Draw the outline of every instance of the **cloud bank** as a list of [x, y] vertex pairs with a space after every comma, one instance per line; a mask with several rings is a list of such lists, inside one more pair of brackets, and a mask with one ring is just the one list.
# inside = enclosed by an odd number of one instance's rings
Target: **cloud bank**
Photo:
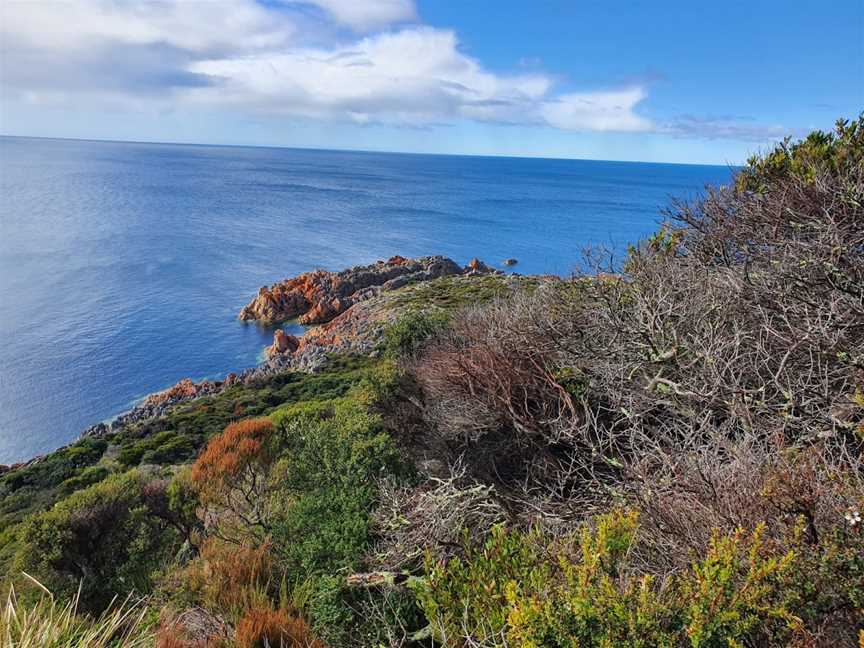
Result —
[[706, 132], [708, 137], [760, 138], [759, 125], [716, 124], [685, 116], [673, 123], [660, 124], [643, 113], [649, 87], [635, 82], [625, 87], [564, 91], [557, 76], [543, 72], [503, 74], [491, 71], [462, 51], [454, 31], [422, 25], [414, 0], [321, 0], [289, 1], [221, 0], [217, 2], [98, 0], [8, 0], [0, 5], [0, 75], [5, 95], [23, 103], [111, 107], [125, 110], [191, 108], [231, 110], [241, 114], [420, 127], [468, 121], [541, 126], [570, 131], [617, 132], [665, 132], [687, 137]]

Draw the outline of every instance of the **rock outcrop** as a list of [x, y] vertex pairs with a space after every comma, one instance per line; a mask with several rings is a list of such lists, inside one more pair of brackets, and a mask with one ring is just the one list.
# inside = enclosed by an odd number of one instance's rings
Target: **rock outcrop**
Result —
[[260, 289], [257, 296], [240, 311], [239, 319], [273, 323], [298, 317], [301, 324], [321, 324], [331, 320], [359, 302], [376, 295], [381, 291], [393, 290], [415, 281], [424, 281], [441, 277], [469, 273], [496, 272], [475, 259], [476, 265], [463, 269], [450, 259], [442, 256], [431, 256], [408, 259], [397, 255], [387, 260], [364, 266], [359, 266], [338, 272], [318, 270], [303, 274]]
[[289, 353], [294, 353], [301, 343], [296, 336], [285, 333], [282, 329], [277, 329], [274, 333], [274, 339], [273, 343], [267, 350], [267, 355], [271, 357], [278, 354]]
[[237, 373], [229, 373], [223, 381], [205, 380], [197, 383], [187, 378], [167, 389], [150, 395], [130, 410], [110, 421], [93, 425], [82, 433], [80, 437], [102, 437], [116, 432], [131, 424], [162, 416], [176, 404], [219, 393], [235, 385], [249, 385], [267, 377], [290, 371], [318, 371], [326, 363], [328, 354], [374, 354], [382, 341], [386, 325], [396, 319], [400, 313], [399, 298], [407, 291], [419, 289], [422, 282], [454, 275], [457, 282], [472, 282], [476, 275], [503, 274], [474, 258], [464, 269], [447, 257], [433, 256], [411, 259], [395, 256], [387, 260], [338, 272], [314, 271], [261, 289], [258, 296], [241, 311], [240, 319], [272, 322], [300, 316], [300, 322], [319, 325], [311, 328], [300, 338], [279, 329], [275, 331], [273, 343], [267, 350], [267, 362]]

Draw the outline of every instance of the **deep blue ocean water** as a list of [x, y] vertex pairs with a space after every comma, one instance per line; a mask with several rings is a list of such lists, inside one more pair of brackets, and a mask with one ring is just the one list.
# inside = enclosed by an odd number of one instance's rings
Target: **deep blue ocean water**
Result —
[[0, 463], [24, 459], [70, 442], [87, 426], [121, 413], [147, 394], [171, 385], [183, 377], [215, 378], [256, 364], [273, 331], [237, 321], [237, 313], [262, 285], [318, 267], [336, 269], [398, 255], [447, 254], [463, 264], [475, 256], [497, 266], [507, 257], [518, 258], [517, 272], [569, 274], [587, 244], [610, 246], [618, 250], [655, 230], [670, 196], [695, 196], [706, 183], [727, 183], [732, 172], [725, 167], [537, 159], [499, 158], [52, 140], [0, 137]]

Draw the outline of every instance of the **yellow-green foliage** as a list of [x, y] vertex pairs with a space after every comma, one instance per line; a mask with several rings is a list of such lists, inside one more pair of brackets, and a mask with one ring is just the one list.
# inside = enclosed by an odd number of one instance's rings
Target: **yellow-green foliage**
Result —
[[[508, 294], [509, 290], [507, 281], [501, 275], [482, 275], [480, 276], [448, 276], [406, 287], [399, 291], [393, 303], [394, 307], [421, 309], [436, 307], [450, 311], [463, 307], [483, 303]], [[519, 283], [526, 286], [536, 284], [536, 279], [531, 277], [519, 278]]]
[[673, 612], [658, 591], [651, 576], [628, 578], [621, 573], [638, 527], [636, 512], [617, 512], [599, 517], [595, 529], [583, 528], [579, 543], [579, 560], [573, 561], [563, 556], [558, 557], [560, 574], [555, 583], [540, 591], [528, 591], [513, 582], [509, 588], [508, 638], [511, 644], [533, 648], [548, 646], [657, 647], [674, 645], [674, 634], [669, 625]]
[[805, 138], [794, 143], [788, 138], [765, 155], [751, 157], [746, 166], [738, 175], [736, 181], [739, 189], [753, 191], [764, 191], [778, 180], [794, 177], [811, 181], [821, 174], [837, 175], [848, 173], [850, 169], [864, 162], [864, 113], [856, 121], [838, 120], [834, 132], [813, 131]]
[[736, 647], [756, 638], [782, 641], [801, 630], [801, 621], [785, 607], [782, 599], [794, 553], [777, 553], [763, 541], [763, 530], [716, 537], [705, 555], [686, 571], [660, 584], [651, 576], [636, 573], [629, 554], [637, 548], [638, 524], [636, 512], [612, 511], [582, 530], [575, 555], [551, 545], [543, 546], [543, 538], [536, 531], [528, 534], [496, 530], [481, 550], [467, 549], [466, 559], [454, 559], [440, 565], [427, 562], [427, 577], [418, 596], [435, 633], [445, 645], [459, 646], [468, 639], [485, 644], [529, 648], [641, 648], [688, 645], [694, 648]]
[[536, 531], [522, 533], [509, 531], [502, 526], [496, 526], [485, 543], [479, 547], [467, 546], [465, 559], [455, 558], [447, 562], [435, 563], [429, 555], [425, 560], [426, 580], [417, 592], [418, 599], [438, 638], [448, 645], [460, 645], [460, 638], [467, 635], [482, 643], [501, 644], [507, 627], [508, 613], [508, 599], [514, 598], [514, 590], [521, 592], [541, 592], [548, 582], [552, 568], [543, 555], [542, 536]]
[[684, 606], [685, 631], [693, 648], [707, 648], [742, 645], [742, 640], [755, 634], [772, 636], [785, 630], [799, 630], [802, 623], [782, 605], [783, 576], [789, 572], [794, 556], [791, 551], [783, 553], [773, 552], [763, 541], [764, 527], [760, 526], [749, 536], [740, 530], [726, 537], [715, 534], [705, 559], [693, 565], [691, 572], [680, 582], [680, 599]]

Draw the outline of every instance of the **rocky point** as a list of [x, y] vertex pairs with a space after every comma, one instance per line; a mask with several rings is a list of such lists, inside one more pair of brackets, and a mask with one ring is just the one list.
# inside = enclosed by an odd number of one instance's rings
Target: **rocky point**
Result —
[[429, 280], [445, 276], [491, 272], [497, 272], [475, 259], [468, 267], [462, 268], [451, 259], [441, 256], [429, 256], [412, 259], [396, 256], [387, 260], [335, 272], [316, 270], [259, 289], [257, 296], [240, 311], [239, 319], [273, 323], [299, 317], [300, 324], [320, 324], [331, 320], [355, 304], [377, 294], [381, 290], [392, 290], [412, 282]]

